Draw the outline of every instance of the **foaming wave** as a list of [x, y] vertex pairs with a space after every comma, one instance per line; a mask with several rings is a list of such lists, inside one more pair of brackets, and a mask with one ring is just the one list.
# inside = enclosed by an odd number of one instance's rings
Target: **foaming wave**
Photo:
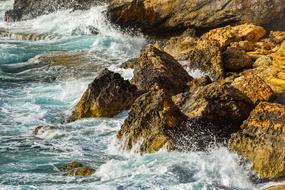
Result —
[[0, 3], [0, 23], [4, 21], [4, 16], [6, 11], [13, 8], [13, 6], [14, 0], [2, 0]]

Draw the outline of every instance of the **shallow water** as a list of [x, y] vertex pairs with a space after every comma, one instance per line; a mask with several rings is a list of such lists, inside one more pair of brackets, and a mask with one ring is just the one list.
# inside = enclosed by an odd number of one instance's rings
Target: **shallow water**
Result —
[[[137, 56], [146, 42], [143, 36], [131, 36], [120, 31], [109, 24], [104, 15], [105, 6], [100, 6], [87, 11], [64, 11], [40, 17], [34, 20], [15, 23], [8, 23], [0, 22], [0, 26], [15, 32], [47, 33], [58, 38], [52, 40], [46, 39], [39, 41], [23, 41], [11, 38], [0, 39], [0, 178], [0, 189], [127, 189], [191, 189], [195, 190], [226, 189], [257, 189], [262, 188], [263, 184], [257, 185], [250, 181], [250, 174], [249, 166], [240, 164], [240, 158], [223, 147], [212, 148], [209, 152], [194, 152], [184, 153], [174, 152], [168, 153], [163, 151], [155, 154], [142, 156], [135, 153], [121, 152], [115, 138], [116, 134], [128, 113], [124, 112], [111, 119], [104, 118], [98, 119], [85, 119], [66, 125], [61, 124], [88, 85], [96, 76], [99, 70], [105, 67], [120, 73], [127, 79], [132, 77], [132, 70], [119, 69], [118, 65], [128, 58]], [[93, 61], [89, 64], [70, 67], [39, 65], [35, 64], [35, 57], [51, 51], [67, 51], [71, 52], [84, 51], [89, 53]], [[96, 168], [97, 172], [92, 176], [84, 178], [63, 176], [57, 168], [63, 164], [75, 160]], [[48, 129], [36, 137], [32, 133], [33, 129], [40, 125], [54, 125], [59, 127]], [[11, 1], [0, 1], [0, 18], [3, 18], [3, 11], [12, 6]], [[91, 25], [97, 27], [99, 35], [91, 35], [87, 28]], [[200, 75], [194, 71], [193, 75]]]

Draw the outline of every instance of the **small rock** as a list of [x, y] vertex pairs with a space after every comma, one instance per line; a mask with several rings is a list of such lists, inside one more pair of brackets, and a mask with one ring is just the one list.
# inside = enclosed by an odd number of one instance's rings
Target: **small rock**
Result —
[[137, 58], [134, 58], [130, 59], [120, 65], [120, 68], [127, 69], [134, 69], [137, 64], [138, 66], [139, 59]]
[[252, 68], [253, 61], [249, 55], [247, 55], [245, 51], [239, 48], [229, 47], [223, 53], [223, 64], [226, 71], [234, 72], [243, 70], [244, 69], [248, 69]]
[[68, 176], [79, 176], [83, 177], [86, 176], [90, 176], [94, 173], [95, 173], [96, 170], [90, 167], [86, 166], [85, 166], [82, 164], [78, 162], [74, 162], [76, 161], [69, 163], [65, 165], [60, 169], [65, 172], [66, 172], [65, 175]]

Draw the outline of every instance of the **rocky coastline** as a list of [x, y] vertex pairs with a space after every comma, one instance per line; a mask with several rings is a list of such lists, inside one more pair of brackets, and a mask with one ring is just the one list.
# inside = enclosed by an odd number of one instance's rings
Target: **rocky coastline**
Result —
[[[122, 149], [129, 151], [136, 147], [137, 154], [153, 153], [161, 150], [174, 151], [194, 151], [201, 150], [206, 151], [212, 143], [221, 143], [244, 158], [252, 164], [252, 168], [260, 178], [270, 180], [279, 181], [285, 178], [285, 102], [284, 98], [285, 88], [285, 5], [282, 0], [269, 1], [263, 0], [258, 3], [251, 1], [230, 0], [214, 1], [196, 0], [192, 1], [182, 0], [153, 1], [141, 0], [114, 0], [105, 2], [109, 3], [108, 14], [111, 21], [122, 28], [136, 27], [151, 39], [149, 44], [142, 51], [140, 56], [122, 64], [122, 68], [132, 68], [134, 75], [130, 81], [124, 79], [117, 73], [104, 69], [88, 87], [75, 107], [72, 114], [66, 119], [66, 123], [89, 117], [112, 117], [125, 110], [129, 110], [129, 114], [117, 134], [116, 138], [121, 144]], [[29, 19], [58, 10], [52, 8], [33, 0], [15, 0], [14, 9], [6, 13], [5, 19], [10, 22]], [[71, 61], [76, 64], [75, 56], [85, 59], [85, 53], [75, 55], [57, 52], [55, 59], [52, 54], [41, 58], [47, 60], [48, 64], [64, 64]], [[71, 4], [52, 2], [62, 9], [86, 9], [104, 1], [82, 1], [78, 0]], [[70, 163], [77, 166], [65, 170], [69, 176], [79, 175], [84, 176], [92, 175], [96, 170], [84, 166], [79, 163]], [[200, 70], [206, 75], [200, 78], [193, 78], [186, 70]], [[13, 35], [0, 30], [1, 35]], [[34, 134], [40, 132], [39, 127]], [[179, 61], [186, 63], [182, 65]]]

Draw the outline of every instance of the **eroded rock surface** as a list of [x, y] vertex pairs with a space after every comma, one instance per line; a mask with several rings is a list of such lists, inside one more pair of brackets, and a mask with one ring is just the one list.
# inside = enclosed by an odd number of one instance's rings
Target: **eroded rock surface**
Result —
[[285, 153], [284, 149], [285, 145], [285, 106], [279, 104], [262, 102], [252, 111], [249, 118], [245, 121], [241, 127], [243, 129], [240, 132], [233, 134], [229, 142], [229, 148], [239, 153], [252, 162], [254, 171], [257, 171], [260, 176], [265, 178], [274, 179], [285, 176]]

